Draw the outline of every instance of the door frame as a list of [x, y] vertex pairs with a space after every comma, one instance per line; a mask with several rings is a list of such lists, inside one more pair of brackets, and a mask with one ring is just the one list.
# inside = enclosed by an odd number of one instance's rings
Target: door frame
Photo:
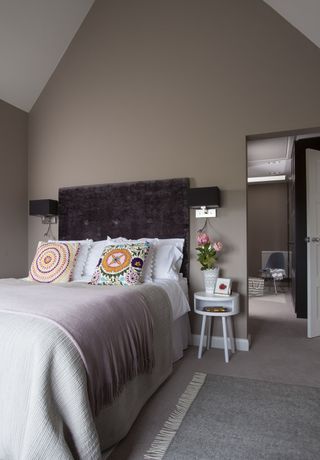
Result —
[[[307, 137], [296, 141], [295, 147], [297, 152], [296, 157], [298, 169], [302, 174], [298, 173], [299, 189], [300, 193], [297, 200], [298, 208], [298, 214], [301, 219], [301, 226], [299, 226], [299, 231], [303, 236], [302, 241], [306, 236], [306, 156], [305, 152], [307, 148], [312, 148], [319, 149], [320, 143], [320, 137]], [[246, 245], [247, 249], [246, 254], [247, 288], [246, 308], [247, 310], [247, 320], [249, 316], [249, 310], [248, 305], [249, 301], [248, 292], [248, 282], [249, 278], [248, 269], [248, 247], [249, 243], [248, 238], [248, 184], [247, 180], [248, 176], [248, 160], [247, 143], [249, 140], [273, 138], [288, 136], [316, 136], [320, 131], [320, 126], [317, 127], [259, 133], [252, 133], [245, 136], [246, 173]], [[300, 244], [298, 250], [298, 255], [302, 257], [302, 264], [305, 268], [304, 275], [305, 281], [300, 289], [298, 286], [298, 299], [299, 305], [296, 313], [298, 318], [307, 318], [307, 263], [306, 244]], [[301, 277], [303, 274], [302, 266], [297, 275]]]
[[308, 292], [307, 247], [305, 239], [307, 236], [307, 193], [306, 150], [311, 149], [320, 150], [320, 137], [308, 138], [295, 141], [295, 150], [293, 158], [294, 164], [295, 188], [294, 204], [295, 206], [295, 248], [292, 261], [295, 272], [295, 276], [292, 285], [292, 290], [297, 318], [307, 318], [308, 314]]

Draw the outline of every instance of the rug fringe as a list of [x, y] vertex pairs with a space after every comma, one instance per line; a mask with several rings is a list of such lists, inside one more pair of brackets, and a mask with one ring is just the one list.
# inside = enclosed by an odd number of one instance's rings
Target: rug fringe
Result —
[[185, 416], [205, 381], [206, 373], [196, 372], [191, 381], [186, 388], [186, 389], [179, 399], [175, 409], [169, 416], [163, 427], [153, 441], [150, 448], [144, 456], [144, 460], [161, 460], [165, 454], [178, 430]]

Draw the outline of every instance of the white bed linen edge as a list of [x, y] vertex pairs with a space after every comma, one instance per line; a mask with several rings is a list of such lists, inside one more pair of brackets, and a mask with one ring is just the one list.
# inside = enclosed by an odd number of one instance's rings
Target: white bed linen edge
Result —
[[[172, 310], [172, 317], [173, 321], [174, 321], [186, 313], [190, 311], [190, 307], [188, 299], [188, 289], [187, 278], [181, 277], [178, 281], [169, 279], [156, 279], [153, 281], [146, 281], [149, 285], [149, 283], [157, 285], [163, 288], [167, 294], [169, 298]], [[76, 283], [83, 282], [88, 283], [92, 278], [84, 280], [76, 280], [71, 283]], [[123, 287], [124, 289], [127, 287]]]
[[187, 282], [186, 278], [181, 278], [179, 281], [166, 279], [157, 279], [153, 281], [153, 283], [163, 288], [166, 292], [169, 298], [171, 304], [173, 321], [174, 321], [182, 316], [186, 313], [190, 311], [190, 307], [189, 302], [186, 296], [187, 286]]

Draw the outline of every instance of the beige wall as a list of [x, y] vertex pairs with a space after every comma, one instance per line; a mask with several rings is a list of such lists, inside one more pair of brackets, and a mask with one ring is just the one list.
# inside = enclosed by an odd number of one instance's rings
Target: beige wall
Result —
[[261, 268], [261, 251], [265, 250], [278, 251], [288, 251], [288, 192], [286, 183], [261, 184], [251, 185], [248, 188], [248, 274], [251, 276], [259, 276], [259, 271]]
[[[245, 299], [246, 287], [246, 135], [320, 126], [320, 51], [263, 2], [259, 0], [97, 0], [42, 94], [31, 112], [29, 138], [29, 198], [56, 198], [60, 186], [154, 179], [189, 176], [193, 186], [220, 186], [224, 203], [213, 223], [217, 234], [225, 243], [226, 249], [221, 261], [224, 275], [233, 278], [236, 288], [243, 294], [242, 313], [237, 319], [236, 332], [238, 336], [247, 337], [247, 323]], [[29, 258], [42, 231], [37, 219], [29, 219]], [[193, 250], [191, 268], [191, 285], [194, 290], [202, 287], [202, 277]], [[196, 227], [202, 225], [192, 219], [192, 247]]]
[[5, 102], [0, 100], [0, 156], [1, 160], [0, 175], [0, 278], [25, 276], [27, 269], [27, 113], [10, 105]]

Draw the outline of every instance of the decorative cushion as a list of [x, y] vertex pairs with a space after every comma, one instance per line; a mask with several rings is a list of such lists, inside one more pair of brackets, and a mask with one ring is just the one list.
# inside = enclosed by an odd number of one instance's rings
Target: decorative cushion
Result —
[[143, 281], [152, 281], [156, 279], [171, 279], [178, 280], [183, 258], [183, 253], [184, 239], [180, 238], [161, 239], [155, 238], [141, 238], [138, 240], [129, 240], [123, 237], [112, 239], [108, 237], [110, 242], [117, 243], [129, 243], [131, 244], [141, 242], [146, 242], [150, 243], [150, 250], [146, 261], [145, 262], [142, 274]]
[[104, 250], [94, 273], [91, 280], [91, 284], [110, 285], [119, 285], [126, 286], [140, 284], [142, 281], [142, 269], [150, 247], [149, 242], [140, 242], [142, 243], [128, 244], [125, 243], [106, 246]]
[[50, 283], [69, 282], [72, 276], [72, 272], [75, 264], [77, 255], [80, 247], [79, 243], [49, 243], [39, 242], [37, 250], [33, 262], [32, 262], [29, 274], [29, 279], [35, 281], [43, 283]]
[[87, 261], [89, 252], [93, 242], [90, 238], [85, 240], [75, 240], [63, 241], [49, 240], [48, 243], [79, 243], [79, 250], [73, 270], [72, 277], [72, 281], [82, 281], [84, 273], [84, 269]]
[[107, 240], [102, 240], [98, 241], [94, 241], [91, 246], [88, 255], [87, 260], [85, 264], [83, 276], [87, 278], [91, 279], [93, 275], [94, 274], [98, 263], [104, 250], [108, 244], [113, 244]]
[[125, 238], [126, 237], [120, 237], [112, 239], [108, 237], [109, 244], [134, 244], [144, 242], [149, 242], [150, 246], [148, 254], [144, 262], [143, 270], [142, 271], [141, 277], [142, 282], [153, 281], [152, 275], [153, 273], [153, 263], [155, 250], [155, 246], [159, 240], [156, 238], [142, 238], [134, 240]]

